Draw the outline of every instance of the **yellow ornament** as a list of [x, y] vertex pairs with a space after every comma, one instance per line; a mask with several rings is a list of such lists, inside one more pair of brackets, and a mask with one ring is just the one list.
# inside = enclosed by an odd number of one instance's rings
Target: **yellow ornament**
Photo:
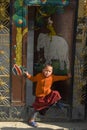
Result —
[[22, 24], [23, 22], [20, 18], [18, 21], [19, 24]]

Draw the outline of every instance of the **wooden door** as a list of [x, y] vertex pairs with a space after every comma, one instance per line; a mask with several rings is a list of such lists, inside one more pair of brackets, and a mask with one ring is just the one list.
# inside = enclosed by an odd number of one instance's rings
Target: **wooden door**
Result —
[[[12, 105], [16, 105], [20, 106], [21, 105], [25, 105], [26, 93], [26, 85], [25, 78], [22, 76], [14, 75], [12, 72], [12, 81], [11, 79], [12, 83], [11, 81], [12, 85], [11, 83], [12, 87], [11, 91], [12, 89], [11, 94], [11, 101]], [[16, 32], [16, 27], [14, 26], [12, 26], [12, 48], [11, 49], [12, 53], [11, 57], [12, 61], [11, 59], [12, 63], [12, 68], [15, 63], [15, 51], [16, 39], [15, 41], [17, 30]], [[27, 60], [26, 62], [27, 54], [27, 50], [26, 52], [27, 48], [27, 33], [23, 38], [23, 42], [22, 40], [23, 43], [22, 48], [23, 46], [22, 51], [22, 66], [26, 67], [26, 64]]]
[[[11, 12], [12, 16], [12, 20], [11, 23], [12, 21], [11, 36], [11, 73], [12, 71], [12, 66], [13, 68], [14, 64], [17, 64], [19, 66], [27, 67], [26, 66], [27, 62], [26, 58], [27, 60], [27, 31], [28, 33], [27, 24], [27, 7], [24, 6], [22, 2], [23, 1], [15, 1], [13, 0], [11, 4], [12, 4], [12, 14]], [[16, 75], [12, 73], [11, 74], [11, 87], [12, 85], [11, 94], [11, 104], [16, 106], [16, 105], [20, 106], [25, 105], [26, 93], [26, 87], [25, 78], [22, 76]]]

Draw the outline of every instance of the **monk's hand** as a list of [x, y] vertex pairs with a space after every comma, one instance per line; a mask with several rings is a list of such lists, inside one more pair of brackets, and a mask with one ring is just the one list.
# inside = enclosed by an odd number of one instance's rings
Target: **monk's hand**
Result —
[[28, 75], [28, 73], [29, 72], [25, 71], [24, 70], [23, 75], [26, 79]]

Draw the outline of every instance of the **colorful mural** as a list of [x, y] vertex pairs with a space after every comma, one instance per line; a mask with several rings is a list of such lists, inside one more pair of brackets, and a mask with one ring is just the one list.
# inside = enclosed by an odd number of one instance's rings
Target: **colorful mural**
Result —
[[16, 28], [17, 26], [16, 30], [17, 28], [16, 40], [16, 44], [14, 45], [15, 49], [15, 55], [16, 55], [14, 59], [14, 64], [16, 64], [20, 66], [22, 65], [22, 45], [23, 47], [22, 43], [23, 37], [25, 34], [25, 32], [26, 34], [28, 30], [27, 29], [23, 30], [22, 28], [26, 26], [26, 18], [25, 18], [27, 14], [27, 10], [25, 6], [24, 5], [24, 1], [23, 0], [19, 1], [21, 0], [15, 0], [14, 5], [14, 9], [15, 11], [13, 15], [13, 20], [15, 24]]
[[[11, 90], [12, 88], [11, 83], [12, 81], [10, 75], [11, 63], [10, 59], [12, 58], [11, 51], [10, 40], [11, 42], [10, 35], [10, 0], [1, 0], [0, 3], [0, 119], [1, 121], [8, 120], [13, 121], [11, 120], [17, 121], [21, 120], [19, 121], [27, 120], [28, 112], [28, 110], [26, 106], [12, 106], [11, 103], [11, 96], [12, 92]], [[87, 0], [79, 0], [79, 6], [80, 8], [78, 12], [77, 30], [76, 43], [76, 50], [75, 57], [74, 72], [73, 91], [73, 95], [72, 110], [73, 108], [72, 117], [74, 119], [84, 119], [84, 107], [86, 96], [87, 96], [85, 92], [86, 92], [87, 78], [86, 80], [87, 72], [86, 74], [87, 66], [87, 50]], [[51, 14], [52, 15], [56, 12], [59, 14], [64, 12], [64, 7], [68, 5], [70, 1], [68, 0], [13, 0], [13, 8], [12, 26], [14, 22], [14, 24], [16, 28], [16, 31], [15, 44], [13, 49], [15, 50], [14, 64], [16, 64], [20, 67], [23, 63], [23, 57], [22, 53], [23, 49], [23, 45], [24, 41], [23, 38], [28, 31], [27, 24], [26, 15], [27, 17], [27, 6], [35, 6], [36, 4], [37, 12], [38, 12], [36, 16], [36, 24], [34, 28], [32, 29], [36, 29], [39, 30], [44, 24], [43, 18], [50, 18]], [[47, 28], [51, 31], [50, 32], [48, 36], [50, 39], [50, 44], [52, 39], [56, 34], [56, 32], [54, 28], [50, 27]], [[54, 67], [59, 66], [58, 62], [53, 61]], [[38, 40], [41, 38], [41, 35], [46, 35], [46, 33], [44, 33], [39, 35]], [[38, 43], [38, 45], [37, 49], [39, 50], [40, 48], [40, 44]], [[66, 50], [68, 49], [67, 42], [66, 45]], [[47, 57], [45, 57], [50, 60], [52, 59]], [[61, 38], [58, 35], [57, 38]], [[44, 53], [44, 56], [46, 56], [46, 53]], [[51, 19], [48, 20], [51, 21]], [[64, 40], [63, 37], [62, 40]], [[56, 6], [53, 5], [58, 5]], [[60, 66], [63, 67], [65, 66]], [[60, 117], [61, 119], [61, 114]]]
[[[61, 36], [58, 36], [53, 26], [53, 22], [51, 18], [52, 17], [48, 17], [48, 21], [47, 26], [46, 26], [49, 31], [49, 33], [41, 33], [38, 35], [37, 42], [37, 50], [39, 54], [39, 59], [38, 61], [40, 62], [35, 63], [38, 65], [34, 67], [36, 67], [36, 71], [38, 71], [38, 68], [40, 72], [41, 71], [43, 66], [45, 65], [43, 64], [52, 64], [52, 65], [54, 68], [54, 73], [57, 74], [65, 74], [69, 71], [70, 67], [69, 69], [70, 65], [69, 60], [69, 49], [67, 41]], [[40, 54], [40, 49], [44, 49], [43, 58], [41, 55], [43, 54]]]
[[65, 6], [69, 4], [69, 0], [25, 0], [24, 2], [25, 4], [30, 6], [39, 5], [44, 5], [44, 4], [48, 5], [49, 4], [54, 5], [58, 5]]

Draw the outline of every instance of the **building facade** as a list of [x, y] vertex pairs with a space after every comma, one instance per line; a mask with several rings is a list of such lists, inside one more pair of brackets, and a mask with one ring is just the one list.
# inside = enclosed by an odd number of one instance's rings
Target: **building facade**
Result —
[[63, 0], [65, 1], [59, 0], [33, 0], [35, 1], [29, 0], [2, 0], [0, 3], [0, 120], [3, 121], [26, 121], [28, 118], [32, 110], [31, 106], [34, 100], [35, 96], [35, 84], [28, 80], [23, 76], [18, 73], [14, 72], [14, 65], [18, 65], [22, 70], [27, 69], [33, 76], [42, 70], [44, 64], [49, 63], [53, 65], [55, 75], [65, 75], [70, 71], [73, 77], [67, 81], [63, 81], [58, 83], [53, 83], [52, 89], [59, 91], [62, 97], [62, 101], [67, 105], [63, 110], [58, 109], [54, 106], [49, 109], [45, 117], [38, 116], [37, 120], [53, 121], [66, 120], [85, 120], [87, 117], [87, 101], [86, 103], [87, 93], [86, 72], [87, 64], [86, 59], [87, 53], [86, 49], [87, 41], [87, 0], [77, 0], [79, 1], [71, 0]]

